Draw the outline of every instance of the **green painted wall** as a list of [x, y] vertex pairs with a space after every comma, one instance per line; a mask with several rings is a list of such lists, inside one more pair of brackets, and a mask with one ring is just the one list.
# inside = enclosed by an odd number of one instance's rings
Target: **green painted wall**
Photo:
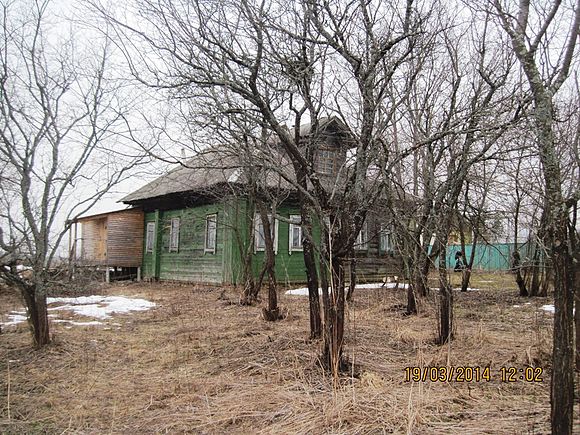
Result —
[[[227, 245], [230, 241], [228, 237], [227, 218], [223, 204], [217, 203], [183, 209], [159, 212], [159, 224], [157, 228], [159, 242], [157, 252], [159, 264], [159, 279], [219, 283], [224, 282], [224, 252], [229, 252]], [[206, 215], [217, 213], [217, 245], [215, 254], [204, 252], [206, 220]], [[171, 218], [180, 218], [179, 247], [178, 252], [169, 252], [169, 243]], [[143, 264], [143, 278], [155, 278], [154, 265], [154, 253], [144, 253]], [[145, 232], [144, 243], [146, 243], [146, 223], [155, 221], [155, 212], [145, 213]]]
[[[164, 280], [178, 280], [207, 283], [225, 283], [242, 284], [243, 270], [242, 255], [254, 235], [253, 224], [247, 224], [248, 206], [246, 200], [230, 197], [216, 203], [176, 210], [152, 212], [145, 213], [145, 231], [144, 244], [146, 244], [147, 222], [158, 222], [156, 248], [153, 253], [144, 252], [142, 272], [144, 278], [158, 278]], [[301, 251], [289, 251], [289, 223], [279, 219], [278, 227], [277, 254], [275, 258], [275, 267], [277, 279], [280, 284], [301, 283], [306, 282], [306, 276], [303, 256]], [[398, 269], [400, 260], [378, 252], [378, 237], [368, 241], [368, 249], [357, 252], [357, 273], [361, 282], [380, 279]], [[215, 253], [204, 253], [206, 215], [216, 213], [218, 217], [217, 234], [217, 248]], [[169, 245], [171, 218], [180, 217], [179, 252], [169, 252]], [[263, 251], [252, 251], [252, 270], [255, 277], [259, 276], [265, 255]], [[292, 215], [300, 215], [299, 210], [296, 205], [282, 204], [277, 211], [278, 215], [288, 219]], [[320, 228], [315, 224], [313, 230], [315, 240], [320, 239]]]
[[[145, 213], [145, 228], [144, 245], [146, 245], [146, 231], [148, 222], [158, 222], [157, 231], [157, 246], [151, 254], [144, 251], [142, 268], [143, 278], [148, 279], [153, 278], [202, 282], [238, 284], [242, 282], [242, 260], [240, 244], [245, 248], [253, 235], [253, 226], [247, 227], [246, 222], [248, 207], [247, 201], [229, 197], [218, 203], [176, 210], [151, 212]], [[276, 272], [279, 283], [305, 282], [304, 260], [301, 251], [289, 252], [289, 223], [279, 220], [278, 225], [278, 252], [276, 256]], [[206, 216], [216, 212], [218, 216], [217, 245], [216, 254], [204, 253]], [[169, 245], [171, 218], [180, 217], [179, 252], [169, 252]], [[255, 278], [260, 273], [265, 254], [261, 251], [252, 251], [252, 268]], [[299, 214], [299, 208], [283, 205], [278, 208], [278, 214], [287, 218], [292, 214]], [[314, 227], [314, 237], [319, 237], [319, 229]], [[154, 272], [157, 254], [158, 272]]]
[[[304, 262], [304, 258], [301, 251], [289, 251], [289, 223], [279, 220], [278, 227], [277, 253], [275, 257], [275, 269], [277, 281], [281, 284], [287, 284], [295, 282], [306, 282], [306, 275]], [[300, 215], [299, 209], [283, 203], [277, 210], [277, 214], [281, 216], [289, 219], [290, 215]], [[254, 253], [253, 269], [254, 271], [254, 276], [258, 277], [261, 270], [265, 255], [264, 251], [258, 251]], [[319, 239], [319, 231], [317, 227], [313, 229], [315, 239]]]

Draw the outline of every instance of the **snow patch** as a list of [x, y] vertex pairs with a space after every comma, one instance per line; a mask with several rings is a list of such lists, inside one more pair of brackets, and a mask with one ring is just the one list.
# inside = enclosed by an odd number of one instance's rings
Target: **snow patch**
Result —
[[8, 315], [8, 321], [6, 322], [1, 323], [2, 326], [7, 326], [16, 325], [27, 321], [27, 317], [26, 315], [18, 314], [21, 312], [13, 312]]
[[87, 296], [89, 297], [67, 298], [48, 298], [47, 301], [49, 304], [56, 303], [63, 303], [67, 305], [51, 308], [54, 310], [68, 310], [80, 315], [102, 319], [110, 318], [111, 314], [120, 313], [128, 313], [132, 311], [145, 311], [155, 307], [155, 303], [142, 299], [133, 299], [122, 296]]
[[[540, 309], [553, 314], [554, 312], [555, 314], [555, 307], [553, 304], [549, 304], [547, 305], [543, 305]], [[575, 307], [573, 310], [573, 314], [575, 314]]]
[[[63, 305], [48, 308], [49, 312], [60, 311], [71, 311], [75, 314], [102, 320], [111, 318], [112, 314], [120, 313], [124, 314], [136, 311], [146, 311], [156, 306], [155, 303], [142, 299], [136, 298], [134, 299], [123, 296], [83, 296], [75, 298], [47, 298], [47, 304], [63, 303]], [[3, 326], [7, 326], [16, 325], [27, 321], [26, 311], [13, 311], [7, 316], [9, 321], [0, 323]], [[59, 315], [53, 314], [48, 314], [52, 322], [78, 326], [89, 326], [102, 325], [103, 323], [97, 320], [84, 322], [79, 322], [66, 319], [53, 319]], [[115, 326], [120, 325], [115, 322]]]
[[551, 313], [555, 313], [555, 306], [552, 304], [547, 304], [549, 305], [544, 305], [540, 308], [543, 310]]

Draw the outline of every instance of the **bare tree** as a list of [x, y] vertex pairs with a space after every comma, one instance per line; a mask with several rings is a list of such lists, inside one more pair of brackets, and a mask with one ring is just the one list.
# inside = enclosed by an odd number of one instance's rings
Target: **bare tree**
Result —
[[[136, 78], [155, 87], [169, 89], [183, 97], [212, 100], [226, 93], [235, 94], [260, 113], [265, 127], [276, 135], [280, 149], [291, 163], [294, 172], [293, 183], [300, 200], [304, 246], [304, 256], [310, 294], [311, 336], [319, 335], [318, 283], [321, 283], [324, 314], [323, 362], [336, 376], [343, 365], [342, 350], [344, 337], [345, 283], [344, 268], [369, 209], [375, 203], [383, 188], [383, 178], [369, 176], [369, 168], [376, 167], [374, 174], [389, 174], [394, 158], [386, 133], [400, 101], [393, 105], [389, 97], [397, 87], [397, 98], [402, 98], [412, 82], [413, 73], [409, 59], [419, 59], [426, 51], [422, 42], [433, 29], [428, 26], [429, 13], [409, 2], [399, 4], [302, 1], [291, 4], [280, 2], [202, 2], [194, 0], [174, 2], [155, 2], [143, 0], [139, 2], [144, 25], [137, 27], [97, 6], [123, 37], [123, 46]], [[351, 160], [335, 167], [332, 174], [321, 175], [316, 166], [321, 127], [331, 116], [340, 121], [348, 132], [344, 138], [354, 152]], [[131, 49], [138, 39], [148, 47], [148, 57], [153, 53], [159, 58], [152, 60]], [[322, 243], [317, 242], [312, 235], [312, 223], [318, 223], [323, 229]], [[301, 132], [301, 124], [310, 124], [308, 133]], [[316, 250], [320, 261], [318, 277], [316, 270]]]
[[545, 221], [546, 237], [554, 270], [555, 308], [553, 350], [553, 373], [551, 381], [551, 412], [552, 430], [555, 435], [572, 433], [574, 389], [573, 368], [573, 339], [574, 333], [573, 306], [576, 283], [574, 255], [572, 248], [575, 231], [571, 235], [569, 224], [569, 211], [578, 201], [580, 195], [577, 190], [569, 197], [565, 197], [562, 190], [562, 170], [557, 152], [554, 131], [554, 97], [569, 76], [575, 55], [580, 27], [580, 1], [569, 2], [553, 1], [537, 7], [526, 0], [517, 3], [494, 0], [492, 6], [501, 27], [510, 38], [513, 51], [527, 80], [534, 106], [532, 115], [534, 119], [538, 152], [542, 166], [545, 188]]
[[[475, 165], [495, 157], [500, 150], [499, 140], [518, 118], [518, 105], [514, 100], [514, 84], [510, 82], [511, 59], [504, 49], [489, 43], [488, 19], [484, 19], [477, 27], [463, 29], [449, 20], [433, 45], [432, 55], [422, 64], [410, 97], [405, 102], [405, 121], [410, 141], [425, 144], [417, 150], [411, 163], [414, 206], [408, 209], [407, 221], [412, 223], [411, 230], [406, 236], [406, 245], [411, 258], [409, 267], [414, 294], [424, 296], [428, 290], [427, 278], [434, 261], [439, 257], [439, 343], [445, 343], [452, 337], [452, 293], [444, 260], [447, 243], [457, 212], [461, 193]], [[409, 294], [407, 312], [415, 312], [416, 300]], [[471, 51], [459, 51], [457, 40], [466, 41], [462, 46], [474, 47]]]
[[[126, 122], [116, 100], [115, 86], [106, 73], [110, 49], [105, 42], [96, 53], [85, 58], [76, 57], [75, 44], [49, 32], [48, 19], [57, 19], [51, 13], [49, 1], [2, 3], [0, 23], [0, 164], [3, 173], [0, 194], [0, 278], [19, 289], [25, 302], [35, 345], [40, 347], [50, 342], [46, 297], [51, 280], [51, 268], [58, 254], [59, 245], [68, 228], [64, 223], [86, 211], [125, 175], [133, 159], [128, 155], [112, 158], [112, 150], [105, 147], [111, 140], [114, 131]], [[19, 273], [22, 265], [31, 268], [30, 273]], [[84, 185], [85, 191], [75, 190]]]

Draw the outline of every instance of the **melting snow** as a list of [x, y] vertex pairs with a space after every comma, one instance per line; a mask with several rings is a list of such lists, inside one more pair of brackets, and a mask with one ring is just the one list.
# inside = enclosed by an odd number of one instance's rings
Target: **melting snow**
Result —
[[2, 323], [2, 326], [7, 326], [14, 325], [25, 322], [27, 321], [27, 317], [26, 315], [18, 314], [20, 312], [12, 312], [12, 313], [8, 315], [8, 322], [6, 322]]
[[551, 304], [547, 305], [543, 305], [541, 308], [542, 310], [552, 313], [556, 312], [555, 311], [555, 306]]
[[47, 301], [49, 304], [56, 303], [64, 303], [65, 305], [51, 308], [54, 310], [69, 310], [80, 315], [102, 319], [110, 318], [113, 313], [127, 313], [133, 311], [145, 311], [155, 306], [155, 304], [144, 299], [133, 299], [122, 296], [87, 296], [89, 297], [67, 298], [48, 298]]
[[[544, 305], [539, 309], [541, 309], [547, 312], [554, 313], [555, 313], [555, 306], [552, 304], [547, 304], [549, 305]], [[573, 309], [573, 313], [575, 313], [575, 309]]]
[[[63, 305], [48, 308], [48, 311], [71, 311], [75, 314], [102, 320], [111, 318], [111, 315], [117, 313], [127, 313], [135, 311], [145, 311], [155, 307], [155, 303], [142, 299], [134, 299], [123, 296], [84, 296], [75, 298], [47, 298], [47, 304], [63, 303]], [[27, 321], [26, 311], [12, 311], [8, 316], [8, 322], [1, 323], [2, 326], [14, 325]], [[104, 323], [97, 320], [81, 322], [65, 319], [55, 319], [51, 322], [58, 323], [66, 323], [77, 326], [88, 326], [101, 325]], [[49, 314], [50, 319], [58, 316], [54, 314]]]

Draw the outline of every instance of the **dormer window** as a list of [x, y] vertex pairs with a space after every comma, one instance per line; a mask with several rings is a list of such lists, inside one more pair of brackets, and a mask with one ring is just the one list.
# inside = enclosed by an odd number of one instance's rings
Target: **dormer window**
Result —
[[327, 149], [320, 149], [317, 154], [316, 171], [321, 174], [325, 174], [329, 175], [335, 173], [335, 168], [337, 153], [335, 150]]

